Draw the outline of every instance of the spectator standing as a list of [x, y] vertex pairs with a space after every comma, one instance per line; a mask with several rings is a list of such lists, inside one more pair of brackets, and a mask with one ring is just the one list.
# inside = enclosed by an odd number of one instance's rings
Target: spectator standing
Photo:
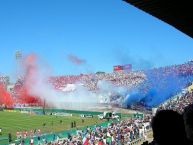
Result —
[[30, 145], [34, 145], [34, 139], [32, 137], [30, 140]]

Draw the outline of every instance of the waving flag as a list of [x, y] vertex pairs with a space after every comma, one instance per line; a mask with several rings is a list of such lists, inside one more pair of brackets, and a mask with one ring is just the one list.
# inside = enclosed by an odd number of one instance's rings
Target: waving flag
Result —
[[83, 140], [83, 145], [88, 145], [89, 143], [89, 139], [86, 137], [84, 137]]

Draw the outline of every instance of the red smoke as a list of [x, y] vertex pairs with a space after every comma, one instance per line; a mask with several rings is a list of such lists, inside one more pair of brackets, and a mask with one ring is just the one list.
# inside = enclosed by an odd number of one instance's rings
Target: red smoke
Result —
[[25, 85], [29, 85], [28, 86], [33, 84], [34, 82], [32, 81], [35, 81], [34, 77], [35, 77], [38, 70], [37, 66], [36, 62], [37, 64], [36, 60], [37, 58], [35, 54], [31, 54], [27, 56], [24, 60], [23, 64], [25, 71], [24, 77], [25, 81], [25, 83], [24, 81]]
[[8, 92], [7, 91], [2, 83], [1, 85], [0, 83], [0, 105], [4, 104], [4, 105], [8, 106], [12, 106], [13, 104], [13, 99], [10, 93]]
[[78, 57], [72, 54], [71, 54], [67, 56], [68, 60], [74, 64], [79, 65], [85, 64], [87, 62], [85, 60]]
[[3, 84], [0, 84], [0, 105], [12, 106], [14, 103], [29, 104], [34, 104], [41, 105], [42, 103], [40, 96], [34, 96], [33, 93], [32, 86], [38, 83], [36, 82], [38, 81], [36, 77], [37, 77], [38, 69], [37, 60], [37, 56], [34, 54], [32, 54], [27, 56], [23, 59], [22, 64], [24, 71], [23, 79], [18, 81], [15, 85], [14, 90], [15, 99], [13, 101], [13, 99], [12, 95], [8, 92], [6, 90]]
[[25, 58], [24, 59], [22, 65], [23, 63], [24, 71], [25, 71], [24, 76], [23, 84], [21, 85], [20, 86], [17, 90], [18, 98], [18, 102], [22, 104], [40, 104], [41, 101], [39, 97], [37, 96], [35, 96], [31, 95], [30, 90], [31, 92], [31, 86], [36, 84], [36, 79], [34, 79], [36, 76], [38, 70], [37, 70], [38, 68], [36, 62], [37, 64], [37, 56], [35, 54], [31, 54], [29, 55]]
[[18, 102], [22, 104], [40, 104], [40, 99], [37, 97], [29, 95], [29, 94], [26, 88], [25, 87], [24, 85], [22, 88], [21, 87], [18, 93], [19, 93], [19, 98]]

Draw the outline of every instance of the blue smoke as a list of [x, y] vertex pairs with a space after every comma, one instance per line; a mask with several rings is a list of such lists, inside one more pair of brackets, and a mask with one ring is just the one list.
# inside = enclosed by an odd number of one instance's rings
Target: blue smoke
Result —
[[145, 71], [145, 72], [147, 79], [135, 89], [128, 92], [128, 93], [124, 102], [124, 105], [129, 106], [137, 103], [142, 102], [145, 106], [150, 107], [156, 106], [163, 102], [169, 98], [175, 95], [188, 85], [189, 83], [193, 81], [193, 77], [192, 70], [189, 72], [181, 73], [180, 74], [178, 70], [166, 70], [166, 68], [162, 68], [155, 70], [151, 70]]

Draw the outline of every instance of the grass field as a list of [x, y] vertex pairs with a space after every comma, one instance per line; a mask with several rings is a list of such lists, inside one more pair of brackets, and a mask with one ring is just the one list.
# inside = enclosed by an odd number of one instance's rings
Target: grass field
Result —
[[[36, 115], [22, 114], [18, 112], [6, 112], [0, 111], [0, 128], [2, 128], [2, 135], [0, 135], [0, 137], [7, 136], [9, 132], [10, 133], [12, 134], [14, 140], [16, 137], [16, 131], [29, 131], [32, 129], [41, 129], [41, 133], [57, 132], [69, 129], [71, 129], [71, 123], [72, 121], [76, 121], [76, 124], [77, 128], [102, 122], [96, 117], [92, 118], [84, 118], [84, 122], [82, 124], [82, 118], [78, 115], [63, 117], [59, 116], [47, 115]], [[44, 122], [47, 125], [43, 126]], [[62, 124], [61, 122], [62, 119]]]

